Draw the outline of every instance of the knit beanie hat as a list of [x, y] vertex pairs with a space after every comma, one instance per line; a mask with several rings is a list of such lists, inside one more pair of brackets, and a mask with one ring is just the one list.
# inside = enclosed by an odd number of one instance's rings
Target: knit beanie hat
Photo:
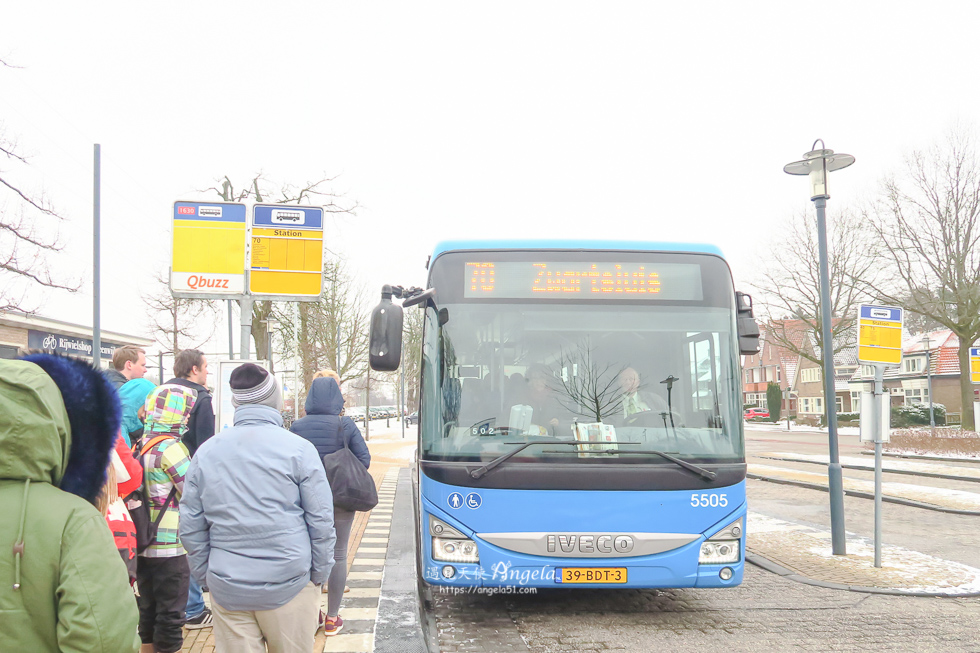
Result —
[[257, 404], [269, 406], [277, 410], [282, 410], [282, 396], [275, 377], [263, 368], [252, 363], [245, 363], [235, 369], [232, 373], [229, 380], [232, 393], [232, 404], [237, 407], [244, 405]]

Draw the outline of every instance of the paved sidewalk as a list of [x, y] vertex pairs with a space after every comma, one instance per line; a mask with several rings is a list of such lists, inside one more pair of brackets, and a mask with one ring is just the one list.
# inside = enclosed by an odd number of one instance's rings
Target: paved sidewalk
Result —
[[803, 582], [824, 587], [867, 592], [933, 596], [980, 596], [980, 569], [895, 546], [883, 545], [881, 551], [882, 567], [874, 568], [874, 542], [847, 532], [846, 556], [832, 555], [831, 533], [811, 526], [789, 522], [750, 511], [747, 528], [748, 561], [775, 573]]

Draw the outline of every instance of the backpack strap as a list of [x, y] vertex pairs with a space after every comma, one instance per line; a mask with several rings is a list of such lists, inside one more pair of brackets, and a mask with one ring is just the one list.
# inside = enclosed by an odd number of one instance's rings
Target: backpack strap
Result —
[[175, 438], [171, 435], [160, 435], [153, 438], [146, 443], [141, 449], [139, 454], [141, 457], [147, 453], [152, 447], [161, 442], [167, 439]]

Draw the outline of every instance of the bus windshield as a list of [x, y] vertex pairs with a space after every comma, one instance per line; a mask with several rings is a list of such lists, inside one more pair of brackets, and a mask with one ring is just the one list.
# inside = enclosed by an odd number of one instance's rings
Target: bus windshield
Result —
[[[663, 279], [680, 278], [668, 298], [592, 298], [557, 296], [538, 299], [522, 277], [491, 279], [489, 289], [504, 295], [483, 296], [477, 284], [467, 285], [473, 276], [472, 256], [433, 270], [432, 278], [440, 298], [438, 310], [427, 308], [423, 347], [421, 455], [425, 460], [488, 461], [530, 440], [542, 443], [519, 452], [511, 461], [605, 464], [664, 463], [657, 450], [690, 462], [731, 463], [744, 461], [737, 342], [730, 276], [723, 262], [692, 270], [679, 265]], [[578, 262], [561, 267], [569, 278], [581, 278], [586, 287], [592, 282], [578, 271], [591, 269]], [[451, 280], [461, 272], [468, 282], [454, 287]], [[548, 446], [548, 442], [580, 442], [580, 445]], [[711, 284], [721, 285], [721, 292], [710, 290]]]

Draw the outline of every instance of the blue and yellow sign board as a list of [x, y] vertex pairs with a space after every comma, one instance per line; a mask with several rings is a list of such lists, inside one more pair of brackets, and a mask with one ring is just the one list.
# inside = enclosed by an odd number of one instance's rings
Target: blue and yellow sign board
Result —
[[858, 360], [862, 363], [896, 366], [901, 364], [902, 352], [903, 309], [896, 307], [869, 305], [860, 305], [858, 309]]
[[975, 384], [980, 384], [980, 348], [974, 347], [969, 348], [970, 362], [971, 382]]
[[176, 201], [174, 205], [172, 226], [171, 291], [178, 294], [223, 295], [242, 295], [245, 287], [245, 256], [247, 217], [246, 205], [236, 203]]
[[319, 207], [288, 205], [255, 205], [253, 209], [251, 242], [249, 291], [253, 294], [280, 295], [319, 296], [322, 289], [323, 251], [323, 209]]

